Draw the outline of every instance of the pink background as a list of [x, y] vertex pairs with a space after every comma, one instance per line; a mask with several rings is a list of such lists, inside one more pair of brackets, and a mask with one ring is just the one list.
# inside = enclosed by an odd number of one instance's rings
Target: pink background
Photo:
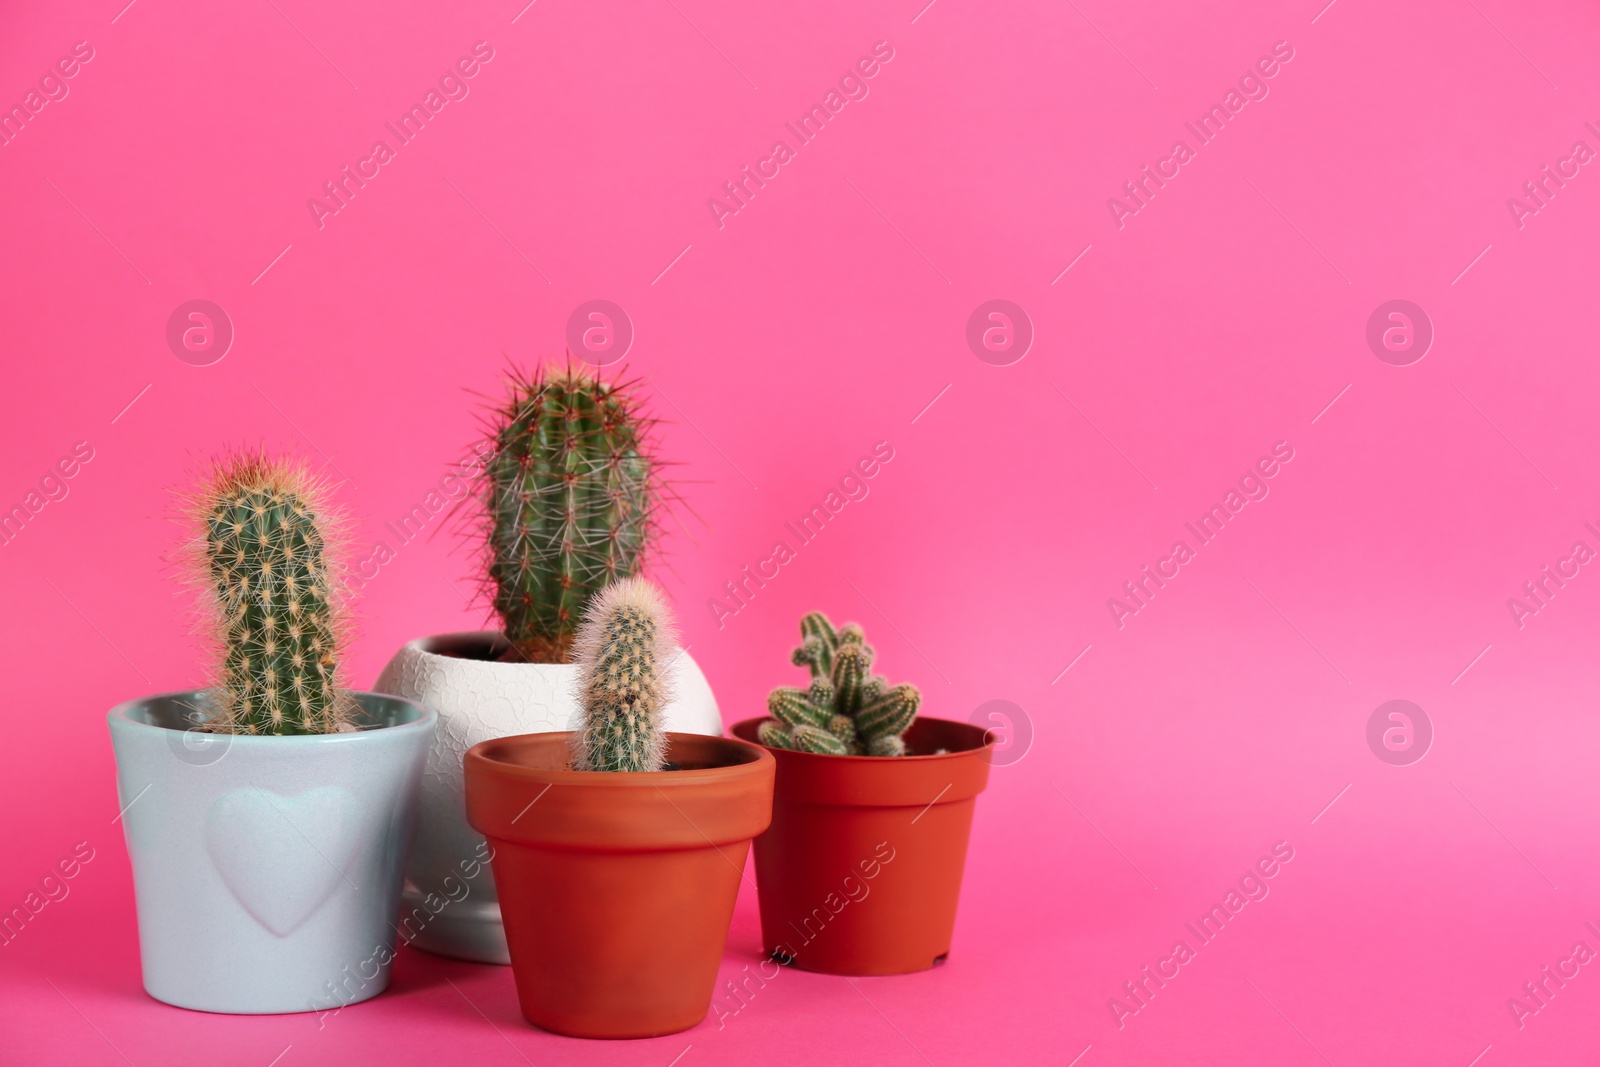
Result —
[[[1600, 1053], [1600, 967], [1588, 965], [1521, 1027], [1506, 1002], [1600, 927], [1595, 705], [1600, 578], [1588, 565], [1520, 628], [1506, 601], [1600, 523], [1592, 278], [1600, 183], [1588, 165], [1521, 227], [1506, 202], [1600, 123], [1599, 17], [1577, 2], [1154, 4], [813, 3], [772, 9], [709, 0], [465, 2], [443, 13], [272, 0], [0, 5], [0, 104], [16, 103], [79, 40], [95, 55], [0, 153], [5, 385], [0, 395], [0, 506], [18, 503], [83, 440], [95, 455], [0, 553], [7, 708], [0, 757], [0, 911], [15, 907], [80, 840], [96, 857], [0, 954], [0, 1062], [21, 1064], [678, 1063], [1577, 1064]], [[170, 1009], [144, 996], [104, 712], [113, 702], [200, 681], [187, 604], [173, 578], [170, 486], [226, 443], [302, 451], [339, 481], [363, 554], [462, 456], [503, 367], [560, 354], [572, 309], [595, 297], [621, 304], [638, 333], [623, 368], [650, 383], [688, 499], [660, 574], [730, 722], [759, 712], [807, 608], [866, 624], [889, 677], [922, 685], [930, 715], [965, 719], [987, 700], [1015, 701], [1034, 740], [980, 798], [953, 956], [938, 971], [854, 982], [787, 971], [734, 1016], [640, 1047], [559, 1039], [522, 1023], [509, 971], [402, 953], [391, 992], [332, 1017], [228, 1018]], [[350, 672], [364, 686], [404, 639], [478, 624], [469, 558], [444, 534], [408, 544], [367, 584]], [[469, 87], [320, 230], [306, 204], [478, 40], [495, 50]], [[719, 627], [707, 603], [880, 440], [895, 458], [750, 604]], [[1226, 930], [1121, 1028], [1108, 1003], [1279, 840], [1295, 856]], [[894, 52], [854, 101], [720, 230], [707, 203], [880, 40]], [[1295, 455], [1219, 536], [1119, 629], [1107, 604], [1279, 440]], [[1255, 100], [1120, 229], [1107, 204], [1281, 40], [1294, 51]], [[994, 297], [1022, 305], [1038, 336], [1020, 363], [986, 365], [965, 344], [967, 316]], [[182, 363], [164, 340], [168, 315], [195, 297], [224, 307], [238, 336], [214, 366]], [[1395, 297], [1425, 308], [1437, 337], [1420, 363], [1392, 367], [1366, 346], [1367, 317]], [[1392, 767], [1367, 747], [1367, 718], [1390, 698], [1418, 703], [1436, 732], [1425, 759]], [[755, 895], [746, 888], [729, 939], [727, 977], [759, 959]]]

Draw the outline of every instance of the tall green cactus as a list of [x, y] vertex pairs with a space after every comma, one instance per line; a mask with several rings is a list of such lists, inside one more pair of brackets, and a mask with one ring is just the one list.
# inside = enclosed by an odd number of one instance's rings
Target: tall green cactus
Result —
[[627, 578], [607, 587], [591, 600], [573, 645], [579, 667], [578, 691], [584, 720], [573, 740], [574, 767], [584, 770], [611, 771], [655, 771], [663, 768], [667, 744], [661, 714], [670, 699], [665, 674], [672, 647], [671, 621], [660, 593], [652, 583], [640, 578]]
[[513, 646], [513, 658], [534, 662], [568, 662], [576, 628], [591, 597], [611, 582], [636, 575], [656, 533], [660, 501], [667, 495], [650, 442], [655, 421], [645, 413], [633, 382], [608, 381], [570, 364], [511, 376], [508, 399], [491, 413], [492, 453], [485, 465], [483, 499], [486, 515], [487, 569], [485, 588]]
[[813, 679], [806, 690], [782, 686], [769, 693], [768, 708], [775, 721], [764, 722], [758, 731], [761, 742], [772, 747], [835, 755], [901, 756], [907, 753], [902, 735], [914, 719], [922, 698], [918, 688], [908, 683], [892, 686], [871, 672], [875, 650], [865, 643], [862, 627], [852, 622], [836, 630], [824, 614], [812, 611], [801, 619], [802, 644], [791, 654], [794, 664], [808, 667]]
[[325, 503], [325, 489], [303, 464], [254, 452], [223, 456], [203, 475], [191, 499], [197, 579], [208, 590], [209, 622], [220, 656], [208, 728], [218, 732], [285, 735], [330, 733], [351, 729], [352, 697], [338, 685], [339, 620], [335, 610], [335, 581], [328, 559], [328, 541], [338, 522]]

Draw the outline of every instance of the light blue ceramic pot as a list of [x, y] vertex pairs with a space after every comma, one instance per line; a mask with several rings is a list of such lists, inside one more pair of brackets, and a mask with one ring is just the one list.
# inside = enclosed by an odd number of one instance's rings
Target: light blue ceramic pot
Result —
[[211, 734], [195, 729], [207, 706], [203, 691], [158, 695], [115, 707], [108, 716], [118, 769], [118, 794], [135, 887], [144, 987], [157, 1000], [185, 1008], [225, 1013], [256, 1014], [331, 1010], [378, 995], [389, 982], [401, 885], [417, 818], [420, 781], [437, 715], [397, 697], [358, 692], [360, 732], [282, 737]]

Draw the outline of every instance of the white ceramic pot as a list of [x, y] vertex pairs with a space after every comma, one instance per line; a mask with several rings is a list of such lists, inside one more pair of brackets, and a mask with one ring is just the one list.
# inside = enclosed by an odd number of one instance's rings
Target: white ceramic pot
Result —
[[437, 716], [412, 703], [384, 695], [357, 693], [363, 724], [359, 732], [326, 735], [262, 736], [210, 734], [196, 728], [207, 702], [203, 691], [159, 695], [117, 706], [108, 716], [117, 765], [119, 806], [133, 872], [144, 986], [152, 998], [181, 1007], [220, 1013], [259, 1014], [331, 1010], [377, 995], [388, 985], [396, 938], [394, 927], [408, 848], [414, 834], [422, 771]]
[[[467, 824], [462, 761], [467, 750], [479, 742], [512, 735], [575, 729], [581, 716], [574, 692], [576, 665], [499, 662], [497, 658], [509, 645], [498, 632], [480, 631], [439, 635], [413, 641], [404, 646], [381, 672], [374, 689], [406, 697], [437, 713], [439, 721], [423, 781], [420, 825], [404, 892], [399, 934], [413, 946], [437, 954], [484, 963], [510, 963], [494, 882], [486, 862], [491, 856], [487, 841]], [[665, 712], [666, 730], [720, 736], [723, 726], [715, 698], [697, 663], [684, 651], [669, 666], [674, 699]]]

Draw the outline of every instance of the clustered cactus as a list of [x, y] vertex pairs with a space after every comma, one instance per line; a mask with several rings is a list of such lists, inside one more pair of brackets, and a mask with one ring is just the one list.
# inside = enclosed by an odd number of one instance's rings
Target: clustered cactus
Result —
[[920, 691], [908, 682], [890, 687], [884, 678], [871, 674], [875, 651], [865, 643], [863, 629], [853, 622], [836, 630], [824, 614], [812, 611], [800, 620], [802, 643], [792, 654], [794, 664], [809, 667], [811, 682], [808, 688], [778, 687], [768, 695], [768, 710], [776, 721], [764, 722], [759, 730], [759, 741], [771, 747], [835, 755], [903, 756], [907, 751], [902, 735], [914, 719], [921, 700]]
[[662, 722], [663, 711], [670, 699], [665, 675], [674, 643], [668, 611], [656, 586], [641, 578], [628, 578], [608, 586], [591, 600], [573, 644], [580, 670], [577, 685], [583, 720], [573, 739], [573, 766], [581, 770], [612, 771], [654, 771], [663, 769], [667, 744]]
[[336, 582], [328, 560], [329, 541], [339, 523], [325, 502], [326, 490], [305, 465], [258, 451], [224, 455], [202, 476], [189, 504], [195, 531], [192, 556], [210, 608], [207, 622], [221, 657], [204, 726], [215, 732], [282, 735], [331, 733], [352, 729], [353, 699], [338, 683], [338, 666], [341, 632], [336, 606]]
[[650, 441], [655, 422], [644, 411], [634, 382], [608, 381], [571, 363], [542, 369], [530, 374], [513, 373], [508, 399], [491, 413], [492, 454], [486, 463], [482, 499], [486, 519], [487, 561], [485, 588], [513, 646], [509, 657], [532, 662], [568, 663], [577, 627], [592, 596], [610, 583], [636, 574], [656, 535], [660, 504], [667, 494]]

